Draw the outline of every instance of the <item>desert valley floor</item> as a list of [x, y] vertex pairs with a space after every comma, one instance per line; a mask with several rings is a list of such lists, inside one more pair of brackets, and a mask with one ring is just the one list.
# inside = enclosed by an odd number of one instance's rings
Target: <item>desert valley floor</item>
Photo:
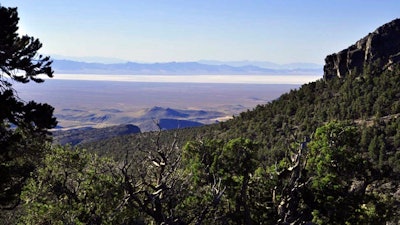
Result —
[[[86, 126], [97, 127], [128, 123], [140, 123], [145, 119], [162, 119], [157, 117], [166, 116], [182, 119], [180, 115], [167, 115], [160, 112], [154, 112], [155, 109], [160, 110], [172, 109], [179, 110], [185, 110], [186, 119], [206, 124], [225, 119], [241, 112], [277, 98], [282, 94], [301, 86], [295, 82], [288, 84], [275, 84], [215, 83], [185, 82], [141, 82], [106, 80], [47, 79], [44, 83], [38, 84], [31, 82], [27, 84], [19, 84], [15, 87], [20, 97], [26, 101], [33, 99], [38, 102], [45, 102], [55, 107], [55, 113], [59, 122], [59, 126], [66, 129]], [[190, 113], [195, 113], [201, 110], [208, 113], [201, 117], [191, 117]], [[149, 114], [151, 110], [153, 114]]]

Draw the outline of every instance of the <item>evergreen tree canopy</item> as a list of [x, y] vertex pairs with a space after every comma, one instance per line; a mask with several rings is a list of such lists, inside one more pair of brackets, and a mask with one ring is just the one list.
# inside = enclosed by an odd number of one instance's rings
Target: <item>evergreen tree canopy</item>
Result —
[[26, 83], [30, 81], [39, 82], [43, 82], [43, 79], [38, 78], [38, 75], [43, 74], [49, 77], [53, 76], [50, 58], [38, 55], [38, 51], [42, 46], [38, 39], [27, 35], [21, 36], [17, 33], [19, 20], [17, 10], [17, 8], [9, 8], [0, 6], [0, 178], [0, 208], [13, 208], [18, 204], [20, 191], [25, 180], [38, 164], [43, 152], [44, 147], [47, 140], [48, 129], [56, 127], [56, 120], [53, 116], [53, 107], [47, 104], [42, 104], [32, 101], [26, 102], [19, 98], [16, 91], [12, 86], [13, 82], [19, 82]]

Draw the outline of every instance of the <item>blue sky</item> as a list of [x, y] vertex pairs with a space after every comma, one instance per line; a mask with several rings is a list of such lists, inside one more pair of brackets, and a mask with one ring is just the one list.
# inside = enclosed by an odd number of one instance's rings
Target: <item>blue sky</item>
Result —
[[20, 33], [31, 35], [40, 39], [43, 44], [42, 53], [78, 57], [95, 56], [117, 58], [140, 62], [155, 62], [217, 60], [227, 61], [246, 60], [270, 61], [278, 63], [308, 62], [322, 64], [326, 55], [342, 50], [385, 23], [400, 17], [400, 0], [245, 0], [130, 0], [1, 0], [2, 6], [18, 7], [20, 19]]

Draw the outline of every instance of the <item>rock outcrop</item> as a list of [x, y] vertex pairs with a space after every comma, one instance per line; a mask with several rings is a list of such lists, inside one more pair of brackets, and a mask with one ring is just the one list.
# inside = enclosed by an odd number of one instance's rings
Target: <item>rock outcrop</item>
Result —
[[341, 77], [357, 72], [363, 72], [364, 67], [367, 65], [374, 65], [384, 69], [390, 69], [393, 63], [400, 63], [400, 19], [396, 19], [386, 24], [385, 24], [363, 38], [350, 47], [332, 55], [328, 55], [325, 59], [324, 74], [324, 78], [327, 79], [334, 77]]

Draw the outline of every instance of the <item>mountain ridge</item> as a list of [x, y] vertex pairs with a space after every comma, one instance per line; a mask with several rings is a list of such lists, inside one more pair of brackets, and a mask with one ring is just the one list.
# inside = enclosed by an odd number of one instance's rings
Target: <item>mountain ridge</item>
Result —
[[283, 69], [320, 69], [324, 66], [314, 63], [300, 62], [294, 63], [290, 63], [280, 64], [268, 61], [262, 61], [246, 60], [230, 61], [208, 60], [200, 60], [197, 62], [212, 65], [227, 65], [236, 67], [245, 66], [254, 66], [263, 68], [274, 69], [278, 69], [276, 70]]
[[53, 60], [53, 68], [56, 73], [65, 74], [108, 74], [131, 75], [280, 75], [284, 74], [289, 75], [301, 75], [305, 74], [310, 75], [318, 75], [322, 74], [322, 68], [275, 68], [273, 69], [261, 67], [249, 64], [239, 66], [235, 66], [223, 64], [205, 64], [198, 62], [177, 62], [155, 63], [139, 63], [135, 62], [115, 63], [110, 64], [89, 62], [84, 62], [69, 60]]

